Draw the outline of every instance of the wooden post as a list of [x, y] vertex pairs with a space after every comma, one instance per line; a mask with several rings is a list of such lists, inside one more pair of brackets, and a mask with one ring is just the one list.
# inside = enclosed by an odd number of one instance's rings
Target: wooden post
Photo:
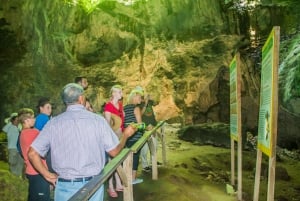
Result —
[[269, 177], [268, 182], [268, 196], [267, 201], [274, 201], [275, 185], [275, 178], [276, 162], [276, 155], [275, 155], [269, 158], [269, 168], [268, 179]]
[[260, 185], [261, 169], [262, 153], [260, 150], [257, 150], [257, 154], [256, 167], [255, 179], [254, 190], [253, 201], [258, 201], [259, 197], [259, 189]]
[[165, 134], [165, 126], [164, 123], [161, 127], [161, 134], [160, 134], [162, 146], [162, 159], [163, 165], [166, 165], [167, 164], [166, 153], [166, 149]]
[[239, 155], [238, 153], [238, 179], [237, 184], [238, 182], [238, 188], [237, 192], [238, 200], [241, 201], [242, 201], [242, 140], [241, 138], [238, 142], [238, 147], [237, 147]]
[[120, 165], [117, 169], [117, 171], [123, 184], [123, 185], [127, 187], [128, 183], [127, 176], [126, 178], [126, 173], [122, 166]]
[[231, 185], [234, 186], [235, 184], [235, 146], [234, 139], [231, 138]]
[[131, 151], [126, 160], [125, 159], [123, 165], [125, 172], [125, 173], [127, 177], [127, 186], [125, 183], [124, 188], [123, 195], [124, 201], [134, 201], [133, 194], [132, 176], [132, 172], [133, 158], [133, 151], [132, 153]]
[[153, 136], [151, 136], [148, 141], [148, 145], [150, 150], [151, 155], [152, 167], [152, 178], [153, 180], [157, 180], [158, 178], [157, 162], [157, 156], [156, 149], [155, 149]]
[[241, 105], [241, 85], [242, 81], [241, 80], [241, 76], [240, 53], [238, 53], [236, 54], [237, 66], [237, 70], [236, 68], [237, 74], [236, 82], [237, 88], [237, 113], [238, 117], [239, 117], [237, 121], [238, 125], [237, 129], [238, 133], [237, 150], [238, 155], [237, 156], [237, 160], [238, 164], [237, 166], [238, 170], [237, 191], [237, 196], [239, 201], [242, 201], [242, 124]]

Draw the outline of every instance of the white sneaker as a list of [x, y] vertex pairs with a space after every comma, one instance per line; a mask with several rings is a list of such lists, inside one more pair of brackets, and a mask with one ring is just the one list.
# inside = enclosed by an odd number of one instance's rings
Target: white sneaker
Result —
[[142, 183], [143, 181], [143, 179], [137, 178], [136, 179], [132, 181], [133, 186], [135, 184]]

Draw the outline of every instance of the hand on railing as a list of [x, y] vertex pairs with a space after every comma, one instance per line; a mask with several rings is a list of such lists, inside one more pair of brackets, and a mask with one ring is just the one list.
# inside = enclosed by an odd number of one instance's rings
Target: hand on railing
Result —
[[155, 127], [151, 124], [149, 124], [148, 126], [147, 124], [146, 130], [149, 131], [153, 129]]
[[135, 127], [131, 125], [130, 125], [124, 129], [123, 134], [126, 139], [133, 135], [138, 129]]
[[139, 131], [144, 131], [146, 128], [146, 124], [142, 122], [143, 123], [135, 123], [133, 122], [129, 124], [131, 126], [135, 128]]

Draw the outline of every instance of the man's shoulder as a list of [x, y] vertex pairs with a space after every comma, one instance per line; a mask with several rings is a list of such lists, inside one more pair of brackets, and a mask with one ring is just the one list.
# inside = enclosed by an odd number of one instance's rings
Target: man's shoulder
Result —
[[19, 132], [18, 127], [10, 123], [8, 124], [6, 124], [2, 129], [2, 131], [6, 133], [6, 134], [14, 132]]
[[101, 120], [104, 119], [102, 115], [99, 113], [95, 113], [85, 110], [81, 110], [81, 111], [73, 113], [74, 112], [69, 112], [67, 111], [60, 114], [56, 116], [52, 117], [50, 121], [54, 123], [54, 122], [67, 120], [70, 119], [80, 119], [84, 118], [97, 119]]
[[93, 118], [94, 118], [98, 121], [105, 121], [106, 123], [106, 119], [104, 117], [101, 113], [91, 113], [93, 114]]

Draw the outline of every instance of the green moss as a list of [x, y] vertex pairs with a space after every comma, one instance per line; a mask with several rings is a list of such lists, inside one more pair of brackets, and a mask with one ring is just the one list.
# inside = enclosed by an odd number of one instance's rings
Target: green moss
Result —
[[1, 43], [0, 50], [0, 54], [2, 68], [1, 66], [0, 70], [1, 74], [7, 68], [19, 62], [22, 58], [26, 51], [26, 49], [24, 46], [23, 42], [19, 42], [17, 38], [17, 34], [14, 32], [8, 29], [6, 25], [8, 25], [8, 24], [3, 17], [0, 21], [0, 45]]
[[0, 132], [0, 142], [6, 142], [7, 141], [7, 137], [6, 133], [2, 132]]
[[281, 51], [282, 54], [280, 58], [284, 60], [280, 66], [279, 76], [280, 96], [284, 103], [288, 103], [290, 99], [300, 97], [300, 54], [299, 43], [300, 35], [297, 36], [293, 38], [293, 39], [283, 43]]
[[226, 47], [227, 47], [225, 43], [224, 42], [221, 38], [216, 37], [215, 39], [203, 46], [203, 52], [207, 53], [205, 54], [217, 55], [222, 54], [226, 51]]
[[291, 85], [291, 96], [294, 97], [300, 97], [300, 59], [294, 63], [295, 67], [294, 71], [294, 75]]
[[181, 56], [170, 56], [168, 59], [168, 60], [172, 66], [172, 69], [175, 74], [180, 77], [183, 77], [186, 73], [187, 68], [186, 67], [186, 63], [183, 57]]
[[92, 1], [88, 0], [75, 0], [77, 1], [71, 0], [65, 0], [65, 2], [71, 5], [76, 6], [80, 6], [86, 13], [90, 13], [94, 11], [97, 7], [100, 2], [105, 1], [103, 0]]
[[169, 79], [171, 80], [172, 79], [177, 76], [175, 74], [175, 73], [171, 71], [167, 71], [165, 68], [161, 67], [160, 67], [156, 70], [158, 71], [155, 71], [154, 77], [161, 78], [165, 76]]

